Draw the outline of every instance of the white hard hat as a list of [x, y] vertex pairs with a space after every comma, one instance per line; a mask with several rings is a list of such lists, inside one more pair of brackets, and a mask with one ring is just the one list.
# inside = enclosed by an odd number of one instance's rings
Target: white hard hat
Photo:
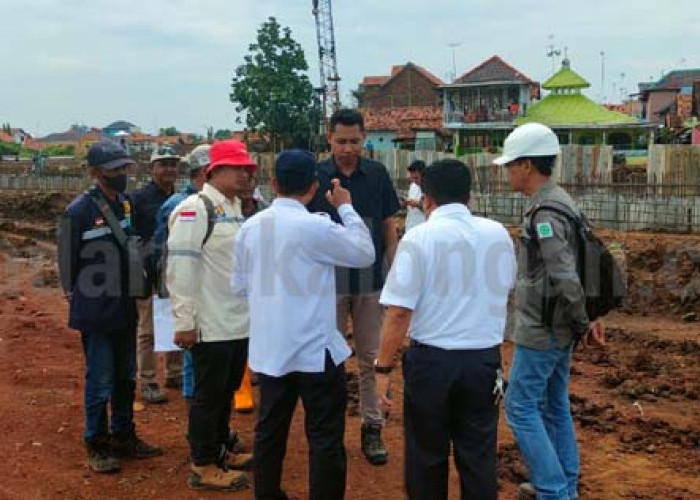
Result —
[[169, 146], [162, 146], [153, 151], [150, 159], [150, 163], [154, 163], [155, 161], [167, 159], [175, 159], [179, 160], [180, 156]]
[[558, 139], [555, 133], [548, 127], [539, 123], [529, 123], [517, 127], [514, 131], [509, 134], [504, 143], [503, 154], [494, 160], [495, 165], [504, 165], [519, 158], [528, 157], [557, 156], [560, 152], [560, 147]]

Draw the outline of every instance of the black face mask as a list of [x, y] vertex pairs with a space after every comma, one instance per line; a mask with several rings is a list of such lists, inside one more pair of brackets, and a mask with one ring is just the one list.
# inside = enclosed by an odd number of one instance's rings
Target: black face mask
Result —
[[126, 174], [122, 174], [112, 177], [110, 177], [103, 175], [103, 179], [106, 185], [111, 189], [119, 193], [125, 192], [127, 185], [127, 178]]

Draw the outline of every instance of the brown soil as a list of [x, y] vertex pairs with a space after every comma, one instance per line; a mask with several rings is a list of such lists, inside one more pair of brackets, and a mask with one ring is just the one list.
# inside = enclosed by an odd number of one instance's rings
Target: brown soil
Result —
[[[0, 333], [0, 432], [4, 435], [0, 466], [6, 472], [0, 486], [0, 498], [253, 498], [250, 491], [235, 495], [192, 493], [185, 486], [188, 469], [184, 404], [176, 391], [169, 391], [169, 404], [149, 407], [135, 415], [140, 434], [148, 441], [164, 447], [166, 455], [152, 460], [125, 463], [122, 473], [103, 477], [87, 470], [81, 436], [83, 423], [82, 408], [83, 361], [78, 335], [66, 327], [67, 308], [56, 281], [52, 246], [54, 217], [63, 207], [49, 196], [44, 202], [51, 216], [19, 217], [0, 203], [0, 215], [7, 222], [0, 229]], [[571, 402], [577, 426], [582, 460], [581, 499], [688, 499], [700, 497], [700, 420], [698, 416], [700, 389], [700, 349], [697, 323], [682, 321], [681, 315], [698, 309], [698, 298], [680, 297], [658, 284], [671, 273], [660, 272], [669, 251], [682, 271], [677, 282], [689, 283], [698, 276], [698, 264], [693, 255], [700, 238], [691, 236], [602, 232], [605, 240], [623, 242], [632, 284], [645, 283], [632, 296], [624, 311], [607, 318], [609, 346], [577, 352], [572, 367]], [[371, 467], [360, 454], [356, 395], [357, 377], [349, 378], [351, 393], [346, 435], [348, 459], [347, 499], [403, 499], [401, 386], [395, 388], [397, 407], [391, 415], [384, 435], [392, 458], [386, 467]], [[307, 498], [307, 448], [303, 433], [303, 410], [300, 406], [293, 421], [283, 483], [291, 498]], [[502, 499], [516, 499], [516, 487], [528, 474], [510, 432], [501, 417], [499, 452], [499, 477]], [[255, 414], [235, 415], [235, 425], [248, 443], [252, 443]], [[458, 480], [451, 470], [451, 498], [458, 498]], [[512, 345], [503, 345], [506, 368], [512, 355]], [[348, 366], [352, 373], [356, 364], [352, 358]]]

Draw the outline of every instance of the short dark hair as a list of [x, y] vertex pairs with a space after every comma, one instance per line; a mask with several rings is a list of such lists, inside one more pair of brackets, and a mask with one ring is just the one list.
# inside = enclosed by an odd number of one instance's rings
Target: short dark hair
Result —
[[453, 159], [445, 159], [434, 162], [424, 170], [422, 178], [422, 188], [425, 194], [430, 196], [438, 205], [443, 205], [451, 203], [461, 203], [465, 204], [470, 200], [471, 174], [469, 169], [463, 162]]
[[306, 175], [294, 172], [284, 172], [276, 175], [278, 193], [284, 196], [302, 196], [307, 193], [316, 178]]
[[416, 171], [422, 174], [426, 167], [425, 163], [421, 160], [414, 160], [407, 168], [408, 171]]
[[191, 168], [189, 171], [189, 178], [190, 180], [194, 180], [201, 172], [203, 167], [199, 167], [201, 168]]
[[519, 160], [529, 160], [541, 174], [550, 177], [556, 162], [556, 155], [552, 156], [523, 157]]
[[364, 124], [364, 119], [361, 113], [355, 109], [344, 108], [334, 112], [330, 117], [329, 126], [329, 131], [334, 132], [337, 124], [350, 127], [358, 125], [361, 131], [365, 131]]

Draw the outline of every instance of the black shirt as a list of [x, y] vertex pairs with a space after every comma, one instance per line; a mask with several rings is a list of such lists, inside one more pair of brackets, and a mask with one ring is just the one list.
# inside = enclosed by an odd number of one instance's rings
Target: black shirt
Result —
[[340, 180], [341, 185], [351, 193], [353, 207], [363, 219], [370, 230], [375, 248], [376, 260], [372, 267], [362, 269], [336, 268], [336, 285], [338, 294], [353, 294], [374, 292], [380, 290], [384, 283], [384, 259], [386, 248], [384, 229], [384, 220], [394, 215], [400, 208], [399, 200], [386, 167], [380, 163], [361, 157], [359, 166], [349, 177], [342, 174], [338, 169], [332, 156], [331, 158], [318, 164], [318, 174], [320, 186], [314, 198], [307, 207], [310, 212], [327, 212], [335, 222], [342, 222], [335, 208], [330, 205], [325, 198], [325, 193], [331, 188], [331, 179], [336, 178]]

